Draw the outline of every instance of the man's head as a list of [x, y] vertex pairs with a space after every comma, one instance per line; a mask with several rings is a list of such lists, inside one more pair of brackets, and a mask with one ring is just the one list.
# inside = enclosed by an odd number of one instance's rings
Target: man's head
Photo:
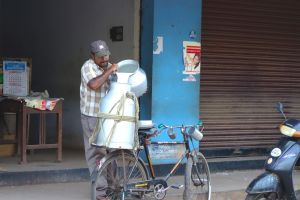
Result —
[[90, 44], [90, 48], [92, 56], [93, 59], [96, 64], [101, 67], [104, 68], [108, 66], [110, 52], [108, 47], [105, 41], [99, 40], [97, 41], [95, 41]]

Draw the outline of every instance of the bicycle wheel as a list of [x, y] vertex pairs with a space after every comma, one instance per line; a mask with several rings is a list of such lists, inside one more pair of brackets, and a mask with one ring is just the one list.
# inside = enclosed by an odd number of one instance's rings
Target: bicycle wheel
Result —
[[127, 151], [120, 150], [112, 153], [102, 165], [98, 171], [95, 181], [92, 184], [92, 199], [95, 200], [110, 199], [108, 200], [127, 199], [139, 199], [145, 195], [143, 191], [128, 192], [128, 184], [135, 183], [140, 181], [144, 181], [148, 179], [148, 174], [144, 165], [139, 159], [137, 160], [132, 154]]
[[209, 200], [211, 195], [210, 174], [208, 164], [205, 158], [202, 153], [194, 151], [190, 157], [187, 161], [185, 172], [185, 185], [184, 196], [184, 200]]

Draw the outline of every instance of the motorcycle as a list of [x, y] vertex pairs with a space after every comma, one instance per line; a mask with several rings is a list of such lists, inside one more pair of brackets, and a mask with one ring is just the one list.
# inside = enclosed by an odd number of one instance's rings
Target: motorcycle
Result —
[[253, 180], [249, 185], [246, 190], [247, 193], [246, 200], [261, 200], [265, 199], [278, 200], [297, 200], [294, 188], [293, 181], [292, 173], [297, 162], [300, 156], [300, 120], [292, 119], [287, 119], [287, 118], [283, 110], [283, 104], [279, 102], [277, 105], [277, 110], [282, 114], [284, 118], [284, 122], [279, 126], [280, 132], [285, 136], [281, 138], [276, 147], [271, 151], [269, 156], [266, 161], [265, 166], [265, 172]]

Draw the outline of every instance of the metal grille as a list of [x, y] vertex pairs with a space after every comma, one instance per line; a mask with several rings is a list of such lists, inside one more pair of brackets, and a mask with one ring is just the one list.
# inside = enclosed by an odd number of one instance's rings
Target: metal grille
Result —
[[206, 134], [201, 145], [203, 149], [221, 148], [268, 147], [275, 144], [280, 136], [278, 126], [284, 118], [275, 110], [276, 102], [280, 101], [285, 104], [287, 117], [300, 118], [300, 1], [294, 0], [283, 1], [263, 0], [246, 1], [234, 0], [210, 0], [203, 1], [202, 16], [202, 55], [200, 95], [200, 118], [204, 121]]

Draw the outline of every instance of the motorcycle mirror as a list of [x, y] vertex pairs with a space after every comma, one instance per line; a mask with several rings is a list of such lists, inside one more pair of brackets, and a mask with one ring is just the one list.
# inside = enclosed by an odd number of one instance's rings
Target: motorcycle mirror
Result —
[[283, 104], [281, 102], [277, 102], [277, 107], [276, 107], [278, 112], [281, 112], [282, 114], [283, 110]]
[[287, 119], [285, 114], [283, 110], [284, 108], [283, 104], [281, 102], [277, 102], [277, 107], [276, 107], [279, 113], [280, 112], [282, 114], [286, 121], [286, 119]]

